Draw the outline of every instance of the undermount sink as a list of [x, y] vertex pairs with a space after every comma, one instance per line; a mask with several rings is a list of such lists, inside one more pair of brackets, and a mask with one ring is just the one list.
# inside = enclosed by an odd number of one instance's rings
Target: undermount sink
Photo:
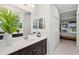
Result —
[[0, 40], [0, 49], [2, 47], [6, 47], [6, 42], [4, 40]]
[[[23, 37], [16, 37], [18, 38], [14, 38], [9, 41], [11, 43], [8, 43], [4, 40], [0, 40], [0, 48], [8, 47], [12, 45], [14, 43], [23, 39]], [[9, 45], [9, 46], [6, 45], [10, 44]]]

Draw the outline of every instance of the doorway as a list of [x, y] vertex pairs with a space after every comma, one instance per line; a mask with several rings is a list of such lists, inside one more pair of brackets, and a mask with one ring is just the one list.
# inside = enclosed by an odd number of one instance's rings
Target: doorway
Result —
[[67, 54], [65, 55], [71, 54], [69, 55], [75, 54], [79, 54], [77, 51], [77, 44], [76, 46], [77, 39], [76, 41], [77, 37], [76, 39], [77, 34], [76, 36], [77, 30], [76, 32], [77, 27], [76, 23], [77, 23], [76, 17], [77, 9], [77, 5], [75, 4], [59, 4], [55, 6], [58, 8], [60, 15], [60, 43], [56, 49], [55, 52], [55, 54]]

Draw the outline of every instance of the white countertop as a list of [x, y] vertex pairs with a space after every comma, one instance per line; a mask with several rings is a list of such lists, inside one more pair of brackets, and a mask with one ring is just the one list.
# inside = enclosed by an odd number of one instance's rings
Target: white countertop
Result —
[[[7, 46], [3, 43], [6, 43], [4, 41], [0, 41], [1, 44], [0, 45], [0, 55], [7, 55], [11, 53], [21, 49], [25, 47], [29, 46], [35, 43], [45, 39], [46, 37], [47, 36], [43, 36], [41, 37], [37, 37], [30, 39], [23, 39], [23, 37], [12, 38], [15, 40], [12, 40], [11, 45], [9, 46]], [[2, 43], [4, 45], [1, 45]]]

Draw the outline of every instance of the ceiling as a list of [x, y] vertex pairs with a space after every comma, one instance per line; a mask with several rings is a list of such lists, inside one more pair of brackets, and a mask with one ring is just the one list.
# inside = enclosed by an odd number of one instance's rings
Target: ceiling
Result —
[[76, 16], [77, 6], [76, 4], [56, 4], [57, 9], [58, 8], [60, 15], [61, 20], [76, 20]]

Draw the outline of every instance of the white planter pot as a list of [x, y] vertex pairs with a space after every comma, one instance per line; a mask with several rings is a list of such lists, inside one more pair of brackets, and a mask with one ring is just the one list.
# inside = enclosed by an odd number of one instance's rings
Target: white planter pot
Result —
[[11, 45], [12, 35], [7, 33], [5, 33], [3, 37], [4, 40], [6, 44], [6, 46], [10, 46]]

